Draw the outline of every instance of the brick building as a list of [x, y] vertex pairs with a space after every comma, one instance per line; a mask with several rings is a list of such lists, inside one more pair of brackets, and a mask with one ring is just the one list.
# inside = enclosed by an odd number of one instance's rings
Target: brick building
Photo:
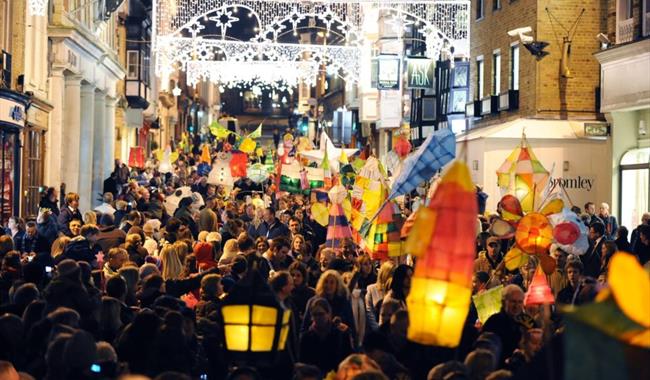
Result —
[[[607, 158], [611, 151], [611, 140], [606, 133], [596, 133], [607, 129], [606, 122], [599, 110], [599, 63], [593, 55], [599, 48], [598, 34], [606, 30], [607, 20], [607, 0], [586, 2], [574, 0], [557, 1], [541, 0], [471, 0], [470, 74], [469, 102], [466, 106], [465, 131], [458, 135], [457, 141], [468, 144], [468, 158], [475, 182], [483, 186], [491, 196], [488, 200], [488, 210], [494, 210], [501, 194], [496, 184], [496, 170], [520, 141], [524, 131], [538, 158], [555, 179], [567, 179], [558, 183], [588, 183], [572, 179], [587, 179], [594, 185], [565, 188], [572, 203], [580, 207], [587, 201], [611, 202], [611, 190], [609, 183], [611, 169]], [[545, 41], [548, 46], [532, 48], [536, 55], [523, 44], [532, 42], [532, 46]], [[512, 36], [507, 32], [527, 27], [528, 32]]]

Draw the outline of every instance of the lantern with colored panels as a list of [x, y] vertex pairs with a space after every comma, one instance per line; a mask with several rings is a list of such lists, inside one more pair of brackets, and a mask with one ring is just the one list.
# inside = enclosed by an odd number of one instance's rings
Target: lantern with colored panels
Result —
[[553, 304], [555, 301], [554, 296], [540, 265], [536, 270], [532, 280], [525, 295], [524, 302], [526, 306], [530, 305]]
[[382, 207], [379, 213], [375, 219], [371, 221], [366, 221], [359, 232], [364, 238], [363, 248], [374, 260], [386, 260], [390, 257], [396, 257], [403, 254], [403, 243], [401, 239], [401, 229], [403, 225], [403, 219], [397, 205], [391, 201], [387, 201]]
[[247, 171], [248, 155], [240, 151], [232, 151], [232, 158], [229, 164], [231, 172], [232, 177], [244, 177], [247, 175]]
[[213, 161], [212, 160], [210, 152], [210, 145], [208, 144], [203, 144], [200, 158], [200, 162], [209, 164]]
[[411, 144], [405, 136], [401, 135], [395, 140], [394, 147], [393, 149], [398, 156], [399, 158], [403, 160], [410, 152], [412, 148]]
[[[427, 207], [426, 220], [420, 219], [420, 213], [425, 207], [420, 207], [407, 242], [409, 246], [420, 246], [411, 287], [407, 300], [409, 316], [408, 339], [421, 344], [456, 347], [459, 343], [465, 320], [467, 316], [471, 300], [471, 282], [473, 270], [476, 220], [478, 210], [475, 194], [475, 188], [471, 180], [469, 169], [463, 162], [455, 161], [443, 176], [434, 195]], [[419, 234], [418, 228], [429, 232]], [[419, 238], [420, 242], [412, 241]]]
[[257, 163], [250, 166], [247, 171], [247, 175], [254, 183], [259, 184], [265, 181], [269, 178], [269, 174], [265, 166], [259, 163]]
[[535, 204], [540, 202], [540, 196], [544, 190], [549, 180], [549, 173], [539, 161], [533, 152], [526, 139], [525, 135], [522, 135], [522, 139], [520, 144], [507, 158], [497, 171], [498, 183], [499, 187], [504, 190], [517, 197], [521, 203], [521, 206], [524, 212], [532, 212], [535, 208]]
[[546, 216], [539, 213], [529, 213], [520, 220], [515, 233], [515, 239], [519, 247], [525, 252], [531, 254], [541, 254], [548, 253], [550, 246], [553, 242], [553, 230], [549, 220]]
[[335, 185], [329, 190], [328, 195], [331, 203], [329, 211], [329, 216], [326, 240], [326, 246], [332, 248], [342, 248], [345, 240], [352, 237], [350, 226], [343, 207], [343, 203], [347, 196], [347, 191], [342, 185]]
[[274, 354], [285, 349], [290, 325], [289, 325], [291, 311], [284, 308], [279, 302], [267, 283], [261, 277], [256, 270], [250, 270], [246, 277], [235, 284], [224, 299], [220, 309], [225, 348], [233, 360], [237, 362], [258, 363], [264, 362], [269, 363], [273, 361]]
[[145, 167], [144, 148], [139, 146], [131, 147], [129, 154], [128, 166], [132, 168], [137, 168], [141, 169]]

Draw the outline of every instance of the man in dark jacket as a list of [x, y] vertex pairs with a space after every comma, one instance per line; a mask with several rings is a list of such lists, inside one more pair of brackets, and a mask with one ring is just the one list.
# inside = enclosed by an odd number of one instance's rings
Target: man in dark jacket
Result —
[[78, 209], [79, 205], [79, 195], [71, 192], [66, 195], [65, 200], [65, 206], [61, 209], [58, 217], [57, 222], [59, 226], [59, 231], [64, 233], [66, 235], [71, 236], [69, 228], [69, 222], [74, 219], [82, 221], [83, 219], [82, 215]]
[[91, 315], [96, 306], [83, 285], [81, 281], [81, 269], [77, 262], [73, 260], [63, 260], [57, 266], [57, 275], [43, 291], [43, 297], [47, 304], [46, 309], [47, 312], [54, 310], [59, 307], [67, 307], [77, 311], [82, 317]]
[[92, 268], [96, 268], [96, 256], [99, 252], [99, 248], [95, 243], [99, 231], [97, 227], [93, 225], [86, 225], [81, 228], [80, 236], [73, 238], [65, 248], [63, 253], [55, 258], [55, 262], [58, 263], [66, 259], [71, 259], [77, 261], [85, 261], [89, 263]]
[[34, 253], [49, 252], [50, 247], [45, 239], [38, 234], [36, 222], [30, 220], [26, 225], [26, 230], [16, 245], [16, 249], [23, 253]]
[[605, 233], [605, 227], [603, 223], [599, 221], [591, 224], [589, 228], [589, 247], [586, 253], [580, 257], [581, 260], [584, 266], [584, 270], [583, 274], [588, 277], [597, 278], [601, 269], [601, 259], [602, 249], [605, 239], [604, 235]]
[[107, 214], [103, 214], [100, 218], [99, 223], [100, 225], [98, 234], [96, 240], [97, 245], [101, 248], [102, 252], [108, 253], [111, 248], [117, 247], [124, 243], [126, 239], [126, 232], [115, 227], [113, 215]]
[[263, 237], [267, 239], [273, 239], [277, 237], [285, 237], [289, 236], [289, 232], [288, 228], [285, 224], [281, 223], [279, 219], [275, 217], [275, 209], [272, 207], [268, 207], [264, 210], [263, 217], [264, 220], [256, 229], [252, 224], [248, 231], [250, 237], [254, 239], [258, 237]]

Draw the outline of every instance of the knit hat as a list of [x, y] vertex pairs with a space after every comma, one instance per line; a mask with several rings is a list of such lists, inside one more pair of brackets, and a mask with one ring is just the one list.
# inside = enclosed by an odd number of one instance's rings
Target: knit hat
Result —
[[57, 271], [59, 276], [70, 276], [80, 271], [80, 267], [76, 261], [71, 259], [66, 259], [62, 261], [57, 265]]

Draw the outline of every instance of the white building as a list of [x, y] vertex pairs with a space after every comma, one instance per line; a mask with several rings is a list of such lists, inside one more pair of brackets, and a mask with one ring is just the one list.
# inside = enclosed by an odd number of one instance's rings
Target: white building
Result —
[[107, 20], [102, 20], [97, 2], [84, 0], [52, 0], [48, 33], [51, 44], [51, 67], [49, 75], [49, 99], [54, 107], [50, 115], [50, 130], [47, 136], [47, 149], [45, 157], [45, 183], [55, 186], [62, 182], [66, 184], [66, 191], [80, 193], [80, 210], [89, 210], [103, 190], [103, 180], [109, 176], [114, 167], [115, 147], [115, 108], [117, 100], [116, 85], [125, 75], [125, 70], [119, 62], [117, 54], [117, 15], [113, 12]]

